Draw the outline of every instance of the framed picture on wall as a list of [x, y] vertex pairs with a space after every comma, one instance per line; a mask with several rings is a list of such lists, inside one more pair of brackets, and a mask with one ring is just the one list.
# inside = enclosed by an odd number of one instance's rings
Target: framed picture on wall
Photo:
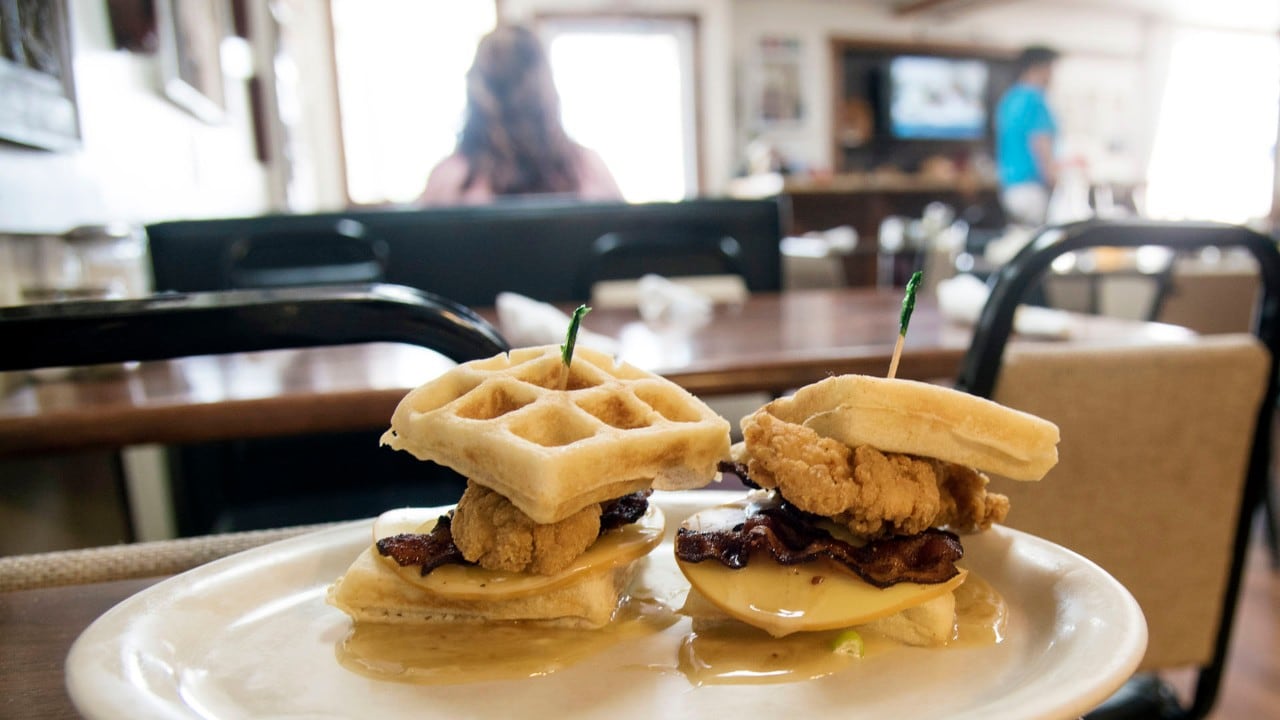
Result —
[[64, 0], [52, 0], [48, 2], [24, 2], [20, 0], [0, 0], [0, 140], [47, 150], [72, 149], [80, 144], [80, 131], [72, 74], [68, 8]]
[[156, 11], [159, 57], [165, 96], [202, 120], [211, 123], [221, 122], [225, 115], [224, 77], [222, 73], [220, 48], [227, 29], [226, 4], [220, 0], [156, 0]]
[[804, 117], [801, 57], [801, 44], [798, 38], [769, 36], [760, 39], [756, 57], [754, 98], [756, 103], [755, 118], [757, 124], [763, 127], [794, 126], [802, 122]]

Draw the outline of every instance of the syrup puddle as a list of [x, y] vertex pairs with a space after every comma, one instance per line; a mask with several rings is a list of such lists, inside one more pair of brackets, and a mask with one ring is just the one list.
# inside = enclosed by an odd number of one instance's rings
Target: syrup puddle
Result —
[[[633, 641], [660, 633], [684, 618], [672, 609], [673, 594], [663, 591], [671, 578], [658, 574], [620, 608], [614, 622], [596, 631], [553, 628], [517, 623], [441, 623], [418, 625], [357, 623], [335, 650], [340, 663], [353, 672], [377, 679], [426, 685], [447, 685], [545, 676], [579, 663], [619, 643]], [[779, 638], [734, 620], [698, 620], [696, 628], [670, 649], [675, 665], [647, 666], [651, 671], [680, 673], [694, 686], [709, 685], [791, 683], [825, 677], [869, 661], [903, 645], [870, 632], [861, 632], [865, 645], [862, 659], [831, 651], [834, 640], [842, 631], [802, 632]], [[1008, 611], [1002, 596], [984, 580], [972, 573], [956, 591], [956, 635], [949, 647], [982, 647], [1003, 641]]]
[[[810, 680], [834, 674], [861, 662], [874, 661], [875, 656], [903, 645], [871, 632], [859, 632], [864, 641], [863, 657], [859, 658], [831, 651], [835, 640], [844, 631], [801, 632], [779, 638], [734, 620], [702, 621], [697, 622], [697, 630], [686, 635], [679, 650], [677, 669], [695, 686], [737, 684], [774, 684]], [[988, 646], [1002, 641], [1007, 620], [1007, 607], [1002, 597], [984, 580], [970, 572], [968, 579], [956, 591], [956, 636], [947, 646], [935, 649], [946, 653], [947, 648]]]
[[444, 685], [545, 676], [580, 662], [620, 642], [637, 639], [660, 632], [679, 620], [677, 613], [656, 600], [633, 598], [620, 608], [614, 621], [604, 628], [580, 630], [512, 623], [442, 623], [415, 625], [356, 623], [348, 637], [337, 646], [337, 658], [346, 669], [378, 679], [428, 685]]

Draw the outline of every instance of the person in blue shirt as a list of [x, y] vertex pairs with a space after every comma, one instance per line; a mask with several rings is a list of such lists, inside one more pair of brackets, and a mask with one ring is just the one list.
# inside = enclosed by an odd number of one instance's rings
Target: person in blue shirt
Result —
[[1054, 49], [1041, 46], [1033, 46], [1025, 49], [1019, 56], [1017, 81], [1003, 96], [997, 106], [995, 121], [995, 151], [1002, 206], [1011, 222], [1025, 225], [1038, 226], [1045, 222], [1050, 195], [1056, 179], [1056, 162], [1054, 156], [1054, 141], [1057, 131], [1056, 122], [1046, 100], [1046, 93], [1058, 55]]

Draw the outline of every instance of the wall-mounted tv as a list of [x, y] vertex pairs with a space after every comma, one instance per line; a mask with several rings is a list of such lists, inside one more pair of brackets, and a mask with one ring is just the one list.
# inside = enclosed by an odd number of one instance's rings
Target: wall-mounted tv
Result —
[[989, 69], [983, 60], [925, 56], [897, 56], [890, 61], [888, 76], [888, 125], [894, 138], [908, 140], [979, 140], [985, 137], [988, 111], [986, 99]]

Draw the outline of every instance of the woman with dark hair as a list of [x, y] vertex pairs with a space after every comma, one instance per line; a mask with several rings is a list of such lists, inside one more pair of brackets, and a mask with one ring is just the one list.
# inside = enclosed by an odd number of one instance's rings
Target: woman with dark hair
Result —
[[544, 50], [534, 32], [520, 26], [500, 26], [482, 39], [467, 78], [467, 103], [465, 121], [455, 152], [440, 162], [431, 172], [420, 201], [425, 204], [469, 204], [489, 202], [502, 195], [557, 194], [591, 200], [621, 200], [621, 191], [599, 155], [569, 139], [561, 123], [559, 99]]

